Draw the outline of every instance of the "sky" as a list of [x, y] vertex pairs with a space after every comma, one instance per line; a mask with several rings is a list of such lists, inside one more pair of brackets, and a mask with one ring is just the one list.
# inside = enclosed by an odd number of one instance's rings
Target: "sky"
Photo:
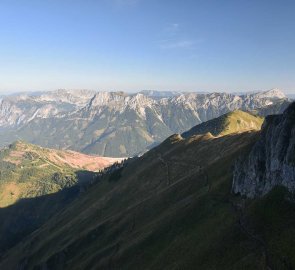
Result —
[[283, 89], [287, 93], [295, 93], [295, 1], [289, 0], [159, 0], [0, 0], [0, 93], [63, 89], [88, 89], [110, 91], [136, 91], [146, 89], [188, 91], [254, 91], [275, 88]]

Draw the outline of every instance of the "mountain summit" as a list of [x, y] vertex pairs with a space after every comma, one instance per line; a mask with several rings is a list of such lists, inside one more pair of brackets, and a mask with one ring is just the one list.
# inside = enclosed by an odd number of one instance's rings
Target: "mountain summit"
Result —
[[229, 134], [238, 133], [249, 131], [260, 130], [262, 124], [264, 119], [262, 117], [238, 110], [236, 111], [230, 112], [217, 118], [208, 121], [198, 125], [194, 127], [188, 131], [182, 134], [182, 137], [187, 138], [196, 135], [204, 134], [210, 132], [214, 136], [221, 136]]
[[277, 88], [276, 88], [263, 92], [257, 93], [255, 94], [257, 98], [268, 98], [285, 99], [286, 97], [286, 96], [283, 91]]

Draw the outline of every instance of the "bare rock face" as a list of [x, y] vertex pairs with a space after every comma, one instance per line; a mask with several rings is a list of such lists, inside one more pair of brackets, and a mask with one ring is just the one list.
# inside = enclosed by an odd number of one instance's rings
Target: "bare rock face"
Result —
[[295, 103], [293, 103], [285, 110], [284, 114], [268, 116], [263, 125], [260, 138], [252, 148], [248, 156], [240, 158], [237, 162], [234, 169], [233, 182], [232, 191], [251, 198], [262, 196], [271, 190], [275, 186], [280, 185], [284, 186], [291, 191], [295, 191]]

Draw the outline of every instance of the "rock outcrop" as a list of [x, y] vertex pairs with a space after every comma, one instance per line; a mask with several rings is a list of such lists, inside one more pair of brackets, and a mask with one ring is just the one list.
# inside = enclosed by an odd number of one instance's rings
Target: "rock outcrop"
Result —
[[290, 191], [295, 191], [295, 103], [293, 103], [285, 110], [284, 114], [268, 116], [263, 125], [260, 138], [255, 144], [248, 155], [239, 159], [236, 164], [234, 170], [232, 191], [251, 198], [262, 196], [267, 193], [275, 186], [281, 185], [286, 187]]

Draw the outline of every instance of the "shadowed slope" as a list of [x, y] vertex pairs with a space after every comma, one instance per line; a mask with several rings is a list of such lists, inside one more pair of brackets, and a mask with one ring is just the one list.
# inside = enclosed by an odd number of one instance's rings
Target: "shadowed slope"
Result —
[[12, 247], [39, 227], [44, 223], [53, 215], [57, 213], [81, 193], [81, 186], [76, 185], [69, 188], [65, 188], [58, 192], [37, 197], [22, 199], [9, 206], [4, 208], [0, 208], [0, 257], [8, 249]]
[[[212, 251], [212, 244], [224, 241], [234, 241], [231, 234], [228, 239], [224, 239], [228, 232], [234, 230], [234, 235], [242, 238], [246, 241], [235, 226], [235, 219], [231, 205], [226, 199], [229, 194], [232, 162], [237, 155], [248, 148], [257, 137], [254, 132], [216, 138], [205, 135], [192, 137], [186, 141], [177, 135], [169, 138], [164, 143], [127, 165], [116, 180], [109, 182], [107, 177], [95, 185], [84, 196], [53, 218], [24, 242], [13, 249], [3, 258], [0, 267], [14, 269], [18, 266], [27, 269], [47, 267], [47, 269], [138, 269], [140, 264], [140, 269], [189, 269], [197, 263], [201, 269], [207, 269], [224, 261], [227, 266], [240, 261], [245, 255], [235, 250], [236, 257], [221, 248], [219, 243]], [[208, 252], [215, 257], [208, 265]]]
[[26, 143], [21, 141], [18, 141], [0, 151], [0, 254], [14, 245], [45, 222], [53, 215], [78, 196], [81, 191], [85, 190], [97, 177], [96, 173], [84, 169], [93, 169], [97, 170], [102, 169], [110, 165], [117, 160], [90, 156], [70, 151], [64, 151], [49, 149]]

